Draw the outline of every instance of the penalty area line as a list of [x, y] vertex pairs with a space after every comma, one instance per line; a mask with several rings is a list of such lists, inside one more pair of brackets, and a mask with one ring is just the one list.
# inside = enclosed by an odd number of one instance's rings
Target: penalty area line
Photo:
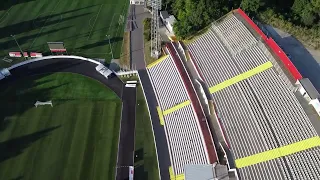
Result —
[[102, 3], [99, 9], [98, 13], [95, 19], [94, 24], [93, 24], [88, 36], [87, 40], [89, 40], [90, 37], [93, 30], [98, 17], [99, 17], [99, 15], [101, 11], [103, 5]]

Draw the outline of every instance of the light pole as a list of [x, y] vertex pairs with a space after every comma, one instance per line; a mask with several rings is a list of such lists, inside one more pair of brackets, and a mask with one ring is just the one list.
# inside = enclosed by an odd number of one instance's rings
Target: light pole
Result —
[[23, 57], [26, 59], [26, 56], [25, 58], [22, 50], [20, 46], [15, 37], [15, 35], [11, 35], [11, 38], [12, 36], [15, 41], [17, 45], [20, 50], [20, 52], [21, 52]]
[[113, 52], [112, 53], [112, 48], [110, 40], [111, 35], [110, 37], [110, 35], [106, 35], [107, 39], [108, 37], [110, 49], [111, 51], [112, 59], [114, 59]]

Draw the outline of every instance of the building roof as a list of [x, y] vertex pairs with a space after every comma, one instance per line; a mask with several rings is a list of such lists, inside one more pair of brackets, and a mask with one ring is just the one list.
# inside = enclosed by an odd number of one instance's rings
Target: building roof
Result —
[[169, 15], [167, 11], [160, 11], [160, 14], [163, 19], [165, 19], [169, 18]]
[[186, 165], [185, 168], [185, 180], [207, 180], [211, 179], [228, 180], [235, 179], [235, 177], [234, 176], [230, 177], [229, 174], [228, 170], [226, 165], [214, 164], [207, 164], [205, 165]]
[[168, 22], [172, 27], [173, 25], [176, 20], [176, 18], [172, 15], [170, 15], [169, 18], [166, 19], [167, 23]]
[[315, 88], [311, 82], [308, 78], [304, 78], [300, 80], [299, 80], [301, 85], [303, 86], [307, 93], [310, 97], [312, 99], [316, 99], [320, 97], [320, 95], [316, 88]]

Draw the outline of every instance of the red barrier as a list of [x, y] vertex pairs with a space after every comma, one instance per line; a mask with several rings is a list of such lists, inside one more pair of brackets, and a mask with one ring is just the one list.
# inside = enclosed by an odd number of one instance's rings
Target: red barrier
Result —
[[262, 38], [265, 42], [274, 52], [280, 59], [285, 66], [289, 71], [293, 77], [297, 80], [298, 80], [302, 79], [302, 75], [300, 73], [291, 61], [287, 56], [272, 38], [268, 38], [253, 21], [239, 8], [237, 11], [245, 20]]
[[197, 96], [194, 88], [192, 87], [191, 80], [188, 76], [183, 64], [182, 64], [181, 60], [174, 51], [175, 51], [173, 46], [171, 43], [167, 43], [166, 46], [169, 51], [170, 54], [173, 58], [175, 64], [183, 81], [185, 87], [190, 98], [192, 106], [196, 114], [196, 116], [200, 125], [201, 131], [203, 135], [210, 162], [211, 164], [218, 161], [216, 149], [211, 136], [208, 125], [206, 121], [206, 118], [202, 110], [199, 100]]
[[300, 73], [291, 61], [283, 51], [272, 38], [268, 38], [266, 42], [269, 47], [275, 52], [282, 61], [285, 66], [291, 73], [293, 77], [297, 80], [298, 80], [302, 79], [302, 75]]

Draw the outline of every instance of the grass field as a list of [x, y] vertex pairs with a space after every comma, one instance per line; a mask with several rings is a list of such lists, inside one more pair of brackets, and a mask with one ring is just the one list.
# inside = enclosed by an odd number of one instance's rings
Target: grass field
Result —
[[[121, 110], [121, 103], [119, 98], [110, 90], [103, 85], [96, 81], [83, 76], [65, 73], [56, 73], [40, 76], [36, 76], [16, 82], [8, 87], [0, 86], [0, 98], [1, 102], [0, 107], [0, 179], [3, 180], [21, 179], [26, 180], [77, 180], [75, 179], [87, 180], [91, 179], [98, 180], [114, 179], [115, 173]], [[36, 108], [32, 105], [38, 100], [43, 101], [52, 100], [54, 107], [46, 106], [40, 106]]]
[[32, 51], [50, 53], [46, 42], [60, 41], [64, 42], [69, 54], [78, 55], [94, 58], [103, 58], [109, 63], [111, 59], [111, 51], [106, 34], [111, 36], [110, 40], [115, 58], [119, 58], [122, 44], [122, 38], [124, 30], [129, 3], [128, 0], [35, 0], [2, 0], [0, 8], [0, 67], [9, 66], [6, 62], [2, 61], [3, 57], [8, 56], [8, 51], [20, 51], [11, 34], [15, 36], [23, 51]]
[[[159, 180], [159, 171], [157, 163], [157, 156], [154, 141], [152, 128], [151, 121], [148, 111], [146, 102], [143, 93], [142, 88], [139, 84], [137, 87], [137, 100], [136, 113], [135, 136], [135, 165], [134, 163], [135, 169], [135, 179], [140, 180]], [[128, 78], [123, 78], [124, 81], [131, 80], [138, 80], [138, 77], [132, 77]]]

